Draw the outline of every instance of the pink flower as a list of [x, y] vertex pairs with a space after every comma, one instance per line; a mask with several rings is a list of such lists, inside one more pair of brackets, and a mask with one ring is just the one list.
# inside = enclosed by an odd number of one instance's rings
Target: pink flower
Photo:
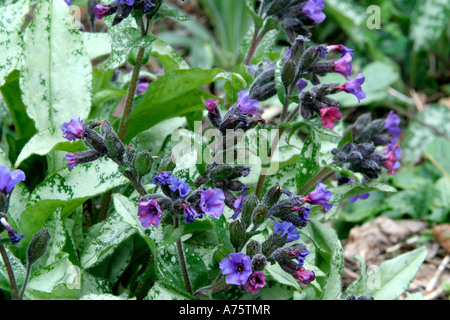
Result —
[[330, 107], [328, 108], [321, 108], [320, 111], [320, 115], [322, 119], [322, 125], [330, 129], [333, 129], [335, 124], [334, 123], [335, 121], [339, 121], [342, 117], [342, 113], [340, 112], [339, 108], [335, 107]]
[[254, 272], [252, 278], [246, 282], [243, 286], [243, 289], [247, 291], [251, 291], [253, 295], [259, 293], [259, 289], [264, 287], [266, 285], [265, 278], [266, 278], [265, 274], [264, 274], [260, 272]]
[[147, 201], [140, 199], [139, 201], [138, 212], [139, 220], [144, 228], [148, 228], [152, 225], [158, 227], [163, 218], [159, 218], [162, 214], [160, 206], [157, 201], [151, 199]]

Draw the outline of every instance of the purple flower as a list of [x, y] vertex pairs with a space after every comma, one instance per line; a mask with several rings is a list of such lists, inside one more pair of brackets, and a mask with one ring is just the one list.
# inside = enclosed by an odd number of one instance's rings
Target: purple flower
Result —
[[9, 238], [10, 238], [13, 245], [14, 245], [21, 241], [20, 240], [24, 238], [24, 235], [22, 234], [18, 234], [18, 232], [12, 229], [12, 228], [4, 217], [3, 216], [0, 220], [1, 224], [3, 225], [5, 229], [8, 233]]
[[245, 197], [241, 194], [238, 199], [235, 200], [233, 204], [233, 208], [234, 212], [233, 216], [231, 218], [234, 220], [238, 217], [241, 212], [243, 207], [243, 203], [245, 199]]
[[304, 269], [304, 268], [301, 267], [295, 271], [294, 277], [304, 284], [307, 284], [315, 280], [315, 274], [313, 271]]
[[356, 78], [350, 81], [349, 81], [343, 85], [338, 86], [339, 91], [342, 91], [353, 94], [358, 98], [358, 102], [366, 97], [366, 95], [363, 91], [361, 87], [361, 85], [365, 82], [365, 78], [363, 74], [359, 73], [356, 77]]
[[13, 170], [11, 173], [10, 170], [7, 166], [0, 165], [0, 191], [4, 191], [8, 194], [10, 194], [14, 188], [17, 183], [25, 180], [25, 175], [23, 171], [19, 169]]
[[305, 261], [306, 257], [310, 252], [309, 250], [299, 250], [297, 251], [291, 251], [291, 253], [290, 254], [295, 257], [298, 261], [297, 269], [298, 269], [303, 266]]
[[391, 143], [395, 144], [397, 140], [397, 139], [402, 133], [402, 132], [399, 127], [399, 125], [401, 120], [399, 116], [392, 110], [391, 110], [385, 120], [385, 124], [384, 126], [386, 130], [388, 133], [392, 134], [393, 138], [392, 142]]
[[299, 239], [300, 237], [299, 233], [297, 229], [291, 222], [287, 222], [285, 221], [280, 223], [276, 221], [274, 221], [274, 225], [273, 230], [274, 234], [281, 232], [280, 238], [286, 235], [287, 234], [286, 242], [289, 242], [294, 241]]
[[242, 285], [246, 283], [249, 277], [252, 273], [251, 262], [250, 256], [245, 256], [244, 253], [231, 253], [228, 258], [224, 258], [219, 264], [220, 269], [222, 270], [222, 274], [226, 275], [226, 284]]
[[298, 220], [299, 220], [305, 223], [308, 221], [310, 221], [308, 214], [311, 214], [312, 212], [309, 205], [304, 205], [306, 206], [296, 206], [292, 207], [291, 211], [297, 211], [298, 215]]
[[110, 7], [106, 6], [99, 4], [98, 4], [93, 8], [93, 12], [97, 20], [101, 20], [102, 19], [107, 15], [108, 15], [109, 8]]
[[258, 109], [259, 111], [259, 104], [258, 100], [249, 98], [249, 90], [243, 90], [238, 93], [238, 101], [237, 103], [240, 107], [240, 112], [244, 114], [253, 115], [259, 114]]
[[169, 188], [174, 192], [178, 190], [179, 194], [179, 195], [181, 198], [185, 198], [190, 192], [191, 190], [190, 185], [184, 182], [188, 179], [184, 178], [180, 179], [173, 177], [172, 178], [170, 181]]
[[124, 3], [128, 5], [128, 6], [132, 6], [133, 5], [135, 1], [133, 0], [116, 0], [117, 3], [120, 4]]
[[395, 148], [396, 146], [394, 141], [390, 143], [389, 143], [386, 149], [385, 150], [389, 151], [394, 150], [395, 155], [397, 159], [396, 163], [394, 164], [393, 169], [395, 170], [401, 167], [401, 164], [399, 160], [402, 157], [401, 148], [400, 146], [397, 146], [397, 148]]
[[84, 132], [83, 120], [81, 120], [79, 116], [73, 116], [69, 122], [65, 122], [61, 127], [61, 129], [63, 132], [63, 137], [70, 141], [75, 141], [76, 139], [80, 139], [82, 138], [83, 130]]
[[321, 11], [325, 8], [325, 4], [324, 0], [308, 0], [308, 2], [303, 6], [302, 11], [304, 13], [310, 18], [318, 24], [322, 22], [326, 17], [326, 15]]
[[145, 92], [149, 86], [150, 82], [150, 79], [146, 77], [140, 77], [138, 81], [136, 92], [136, 95], [139, 95]]
[[356, 202], [358, 199], [365, 200], [370, 197], [370, 193], [364, 193], [359, 195], [358, 195], [348, 198], [348, 201], [352, 203]]
[[350, 49], [345, 46], [341, 44], [339, 45], [331, 45], [327, 47], [327, 50], [330, 51], [338, 51], [340, 54], [341, 58], [345, 56], [347, 53], [351, 55], [353, 58], [353, 54], [354, 50], [352, 49]]
[[333, 71], [341, 74], [348, 80], [352, 73], [352, 66], [351, 62], [352, 60], [352, 56], [350, 53], [346, 53], [343, 57], [335, 61], [334, 62], [334, 66]]
[[264, 287], [266, 284], [265, 279], [266, 277], [264, 273], [258, 272], [254, 272], [250, 280], [249, 280], [243, 285], [243, 289], [247, 291], [251, 291], [253, 295], [259, 293], [259, 289]]
[[206, 109], [211, 113], [214, 113], [216, 110], [217, 106], [219, 102], [219, 99], [215, 100], [212, 98], [210, 98], [206, 100], [205, 105]]
[[163, 171], [159, 173], [152, 179], [152, 183], [156, 185], [158, 183], [162, 185], [169, 184], [170, 184], [173, 177], [171, 174], [171, 171]]
[[211, 187], [208, 189], [204, 188], [201, 192], [200, 209], [206, 214], [214, 218], [219, 218], [223, 213], [225, 205], [225, 197], [224, 192], [220, 189], [212, 189]]
[[156, 200], [151, 199], [147, 201], [140, 199], [138, 207], [138, 212], [139, 220], [144, 228], [148, 228], [152, 225], [158, 227], [163, 218], [160, 218], [162, 212], [160, 206]]
[[308, 84], [307, 82], [300, 78], [297, 82], [296, 84], [300, 94], [302, 91]]
[[71, 4], [71, 0], [65, 0], [66, 3], [70, 8]]
[[203, 215], [199, 213], [191, 206], [187, 204], [183, 203], [181, 205], [183, 208], [183, 212], [185, 216], [184, 224], [185, 223], [190, 223], [194, 222], [194, 219], [197, 218], [202, 218], [203, 216]]
[[149, 0], [144, 0], [144, 12], [147, 12], [151, 10], [151, 8], [155, 7], [156, 5]]
[[320, 113], [322, 125], [326, 127], [326, 128], [333, 129], [335, 125], [333, 122], [338, 121], [342, 118], [342, 114], [338, 107], [330, 107], [328, 108], [322, 108], [320, 109]]
[[65, 158], [68, 163], [68, 167], [69, 169], [73, 169], [75, 165], [79, 163], [79, 160], [76, 154], [68, 152], [67, 154], [66, 152]]
[[327, 212], [333, 205], [327, 201], [330, 201], [332, 194], [329, 190], [325, 190], [328, 186], [324, 184], [320, 181], [318, 181], [316, 188], [303, 198], [303, 202], [306, 203], [304, 202], [314, 205], [321, 205]]
[[291, 52], [291, 48], [287, 48], [286, 54], [285, 54], [284, 58], [286, 62], [290, 59]]

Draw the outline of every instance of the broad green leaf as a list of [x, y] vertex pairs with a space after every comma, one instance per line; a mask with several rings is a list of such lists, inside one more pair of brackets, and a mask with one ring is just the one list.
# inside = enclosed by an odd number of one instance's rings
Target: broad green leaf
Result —
[[190, 298], [171, 288], [161, 281], [157, 281], [154, 285], [149, 291], [146, 298], [148, 300], [189, 300]]
[[344, 265], [344, 256], [342, 246], [335, 231], [319, 222], [314, 219], [311, 219], [307, 226], [300, 231], [301, 235], [304, 235], [312, 241], [315, 248], [315, 260], [313, 264], [323, 272], [324, 276], [316, 275], [316, 280], [320, 285], [322, 289], [322, 299], [335, 300], [341, 291], [341, 281]]
[[100, 195], [113, 188], [127, 183], [128, 181], [119, 171], [117, 165], [111, 161], [101, 159], [94, 162], [76, 166], [71, 170], [66, 168], [47, 177], [45, 181], [35, 188], [32, 192], [26, 208], [22, 213], [18, 225], [21, 232], [25, 234], [25, 238], [21, 242], [23, 246], [21, 250], [22, 255], [35, 232], [39, 231], [46, 220], [58, 207], [62, 206], [62, 217], [63, 219], [82, 203], [93, 196]]
[[189, 69], [189, 65], [183, 59], [170, 45], [159, 39], [156, 39], [152, 44], [152, 50], [151, 55], [156, 56], [161, 63], [165, 70], [167, 72], [180, 69]]
[[23, 35], [21, 31], [22, 24], [24, 23], [25, 17], [29, 10], [29, 0], [22, 0], [13, 4], [0, 7], [0, 53], [1, 51], [0, 60], [0, 87], [4, 84], [8, 75], [15, 69], [21, 69], [18, 66], [22, 55]]
[[122, 220], [118, 214], [114, 214], [107, 218], [103, 223], [97, 235], [92, 240], [89, 245], [84, 251], [81, 257], [81, 264], [85, 270], [94, 266], [107, 256], [113, 252], [119, 245], [133, 235], [137, 231], [127, 223], [122, 221]]
[[319, 133], [309, 127], [308, 133], [309, 132], [308, 136], [305, 141], [301, 152], [297, 162], [296, 169], [296, 182], [297, 190], [299, 190], [319, 171], [320, 167], [319, 163], [320, 159], [321, 140]]
[[449, 154], [450, 146], [450, 141], [442, 137], [437, 137], [426, 145], [424, 149], [424, 155], [427, 159], [431, 161], [434, 166], [445, 176], [450, 179], [450, 152]]
[[143, 47], [147, 50], [151, 50], [150, 47], [152, 43], [156, 38], [152, 35], [142, 36], [140, 30], [132, 27], [124, 28], [119, 30], [121, 31], [112, 33], [111, 53], [107, 61], [98, 67], [103, 71], [116, 69], [122, 65], [127, 59], [131, 52], [133, 48], [138, 47]]
[[2, 94], [5, 102], [7, 106], [13, 122], [15, 131], [19, 139], [24, 139], [32, 137], [36, 132], [33, 120], [28, 116], [26, 111], [26, 107], [23, 103], [21, 98], [22, 92], [20, 87], [19, 78], [19, 71], [14, 71], [7, 77], [5, 83], [0, 88]]
[[[17, 258], [8, 248], [4, 248], [7, 254], [15, 276], [20, 291], [20, 289], [24, 282], [26, 274], [26, 268], [22, 263], [19, 258]], [[11, 286], [9, 281], [9, 277], [3, 259], [0, 259], [0, 289], [7, 291], [11, 291]]]
[[111, 52], [111, 44], [112, 40], [110, 34], [97, 32], [98, 33], [82, 32], [83, 42], [87, 53], [90, 59], [94, 59], [109, 55]]
[[343, 295], [345, 297], [352, 293], [357, 296], [362, 295], [368, 295], [374, 297], [375, 300], [395, 300], [407, 290], [427, 255], [427, 250], [424, 246], [409, 252], [408, 252], [389, 260], [382, 262], [379, 267], [368, 273], [363, 270], [361, 278], [350, 284]]
[[31, 275], [25, 294], [29, 299], [35, 299], [39, 300], [44, 299], [78, 299], [81, 295], [82, 277], [83, 273], [82, 269], [74, 265], [69, 261], [68, 254], [63, 254], [58, 260], [38, 270]]
[[196, 68], [185, 70], [175, 70], [167, 73], [156, 81], [151, 83], [142, 100], [135, 108], [128, 118], [128, 129], [126, 141], [129, 141], [139, 133], [162, 121], [172, 117], [185, 115], [198, 110], [204, 110], [202, 98], [207, 99], [213, 96], [198, 88], [221, 79], [230, 79], [231, 74], [219, 69], [204, 70]]
[[[35, 10], [35, 18], [26, 30], [24, 37], [24, 50], [22, 68], [20, 79], [21, 88], [23, 92], [23, 102], [26, 106], [28, 115], [34, 120], [39, 135], [48, 130], [55, 132], [65, 122], [69, 121], [72, 116], [77, 115], [84, 119], [89, 113], [91, 102], [92, 70], [91, 62], [85, 50], [81, 35], [75, 25], [74, 18], [65, 2], [57, 0], [39, 1]], [[25, 147], [24, 153], [20, 155], [18, 164], [35, 151], [44, 152], [50, 149], [60, 141], [64, 140], [61, 135], [58, 140], [55, 136], [45, 142], [48, 147], [44, 151], [38, 141], [39, 136], [31, 140]], [[38, 52], [40, 59], [35, 59]]]
[[410, 38], [414, 43], [413, 50], [417, 52], [423, 50], [429, 51], [435, 44], [447, 26], [450, 16], [450, 3], [446, 0], [418, 0], [412, 16], [411, 23]]

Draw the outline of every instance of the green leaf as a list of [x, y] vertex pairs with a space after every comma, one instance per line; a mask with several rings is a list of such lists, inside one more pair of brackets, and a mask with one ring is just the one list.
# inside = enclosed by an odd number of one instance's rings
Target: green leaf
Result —
[[[85, 119], [89, 113], [91, 102], [92, 70], [91, 62], [85, 50], [81, 35], [75, 25], [74, 18], [66, 4], [58, 0], [39, 1], [35, 10], [35, 17], [27, 29], [24, 38], [24, 50], [22, 68], [20, 79], [21, 88], [23, 92], [23, 102], [26, 106], [28, 115], [34, 120], [38, 135], [42, 135], [47, 130], [55, 132], [65, 122], [69, 121], [72, 116], [77, 115]], [[39, 142], [40, 136], [37, 136], [26, 145], [24, 153], [20, 155], [16, 166], [35, 151], [43, 152], [51, 150], [54, 145], [63, 140], [62, 135], [59, 140], [54, 136], [46, 141], [47, 146], [44, 151]], [[38, 52], [40, 59], [35, 59]]]
[[413, 50], [417, 52], [422, 50], [427, 51], [431, 50], [447, 26], [450, 16], [450, 3], [446, 0], [418, 0], [412, 16], [411, 23], [410, 38], [414, 43]]
[[19, 139], [23, 139], [31, 137], [36, 133], [36, 131], [33, 120], [27, 115], [26, 111], [26, 107], [23, 103], [21, 97], [22, 93], [20, 88], [19, 77], [19, 72], [14, 70], [6, 79], [4, 85], [0, 87], [0, 90], [3, 96], [5, 102], [7, 106], [13, 122], [15, 131]]
[[450, 178], [450, 155], [448, 151], [450, 150], [450, 141], [442, 137], [437, 137], [426, 145], [424, 149], [424, 156], [433, 163], [433, 164], [442, 174], [448, 178]]
[[[26, 268], [22, 264], [19, 258], [18, 258], [7, 248], [5, 248], [7, 254], [15, 276], [20, 291], [20, 289], [24, 282], [26, 273]], [[9, 281], [9, 277], [3, 259], [0, 259], [0, 289], [7, 291], [11, 291], [11, 286]]]
[[20, 250], [22, 255], [35, 232], [39, 231], [46, 220], [58, 207], [62, 206], [62, 217], [63, 219], [82, 203], [93, 196], [100, 195], [113, 188], [127, 183], [128, 181], [118, 170], [117, 165], [111, 161], [100, 159], [96, 161], [86, 164], [76, 166], [71, 170], [66, 168], [47, 177], [45, 181], [35, 188], [32, 192], [26, 208], [22, 213], [18, 224], [20, 232], [24, 233], [25, 237], [21, 242], [23, 246]]
[[38, 270], [31, 275], [25, 294], [29, 299], [75, 299], [79, 298], [81, 294], [82, 270], [78, 267], [74, 265], [69, 261], [68, 254], [63, 254], [58, 260]]
[[163, 18], [167, 16], [171, 17], [179, 21], [186, 21], [190, 19], [190, 17], [186, 15], [180, 14], [180, 12], [176, 9], [171, 9], [165, 4], [163, 4], [159, 9], [157, 14], [155, 18]]
[[352, 294], [357, 296], [362, 295], [368, 295], [374, 297], [375, 300], [395, 300], [407, 290], [427, 255], [427, 249], [423, 247], [416, 249], [389, 260], [382, 262], [379, 267], [366, 274], [364, 269], [361, 278], [350, 284], [343, 295], [345, 297]]
[[198, 110], [204, 110], [202, 98], [207, 99], [213, 96], [198, 88], [206, 84], [208, 84], [220, 79], [232, 80], [232, 74], [217, 68], [208, 70], [203, 70], [199, 68], [194, 68], [186, 70], [175, 70], [167, 73], [156, 81], [151, 83], [142, 100], [135, 108], [128, 118], [128, 129], [126, 141], [129, 141], [139, 133], [162, 121], [173, 117], [185, 115]]
[[98, 32], [94, 33], [88, 32], [82, 32], [83, 42], [87, 53], [90, 59], [94, 59], [109, 55], [111, 52], [111, 41], [112, 43], [111, 35], [107, 33], [102, 33]]
[[167, 73], [168, 72], [180, 69], [189, 69], [189, 65], [183, 59], [170, 45], [159, 39], [156, 39], [152, 44], [152, 55], [158, 58]]
[[20, 69], [19, 65], [22, 54], [22, 48], [23, 42], [21, 28], [29, 9], [29, 0], [22, 0], [13, 4], [0, 7], [0, 52], [3, 52], [0, 56], [0, 88], [4, 83], [8, 75], [15, 69]]
[[311, 219], [307, 226], [300, 231], [300, 233], [311, 239], [315, 248], [315, 261], [313, 264], [319, 268], [323, 272], [323, 276], [316, 276], [316, 280], [320, 285], [322, 289], [322, 299], [331, 300], [335, 300], [338, 296], [341, 290], [341, 281], [344, 265], [344, 255], [342, 246], [336, 232], [332, 229], [313, 219]]
[[297, 162], [296, 169], [296, 182], [297, 190], [300, 190], [304, 184], [308, 182], [320, 169], [320, 157], [321, 141], [319, 133], [312, 129], [308, 127], [308, 136], [305, 141], [301, 152]]
[[127, 223], [122, 221], [119, 215], [116, 213], [107, 218], [102, 224], [98, 233], [91, 241], [89, 246], [84, 251], [81, 257], [81, 264], [84, 269], [88, 269], [94, 266], [107, 256], [111, 254], [119, 245], [133, 235], [137, 231]]
[[98, 67], [104, 71], [117, 69], [119, 67], [126, 61], [130, 54], [133, 48], [138, 47], [143, 47], [149, 50], [152, 43], [156, 38], [152, 35], [142, 36], [140, 31], [133, 27], [129, 27], [125, 28], [119, 29], [120, 32], [113, 28], [117, 32], [111, 32], [112, 36], [111, 53], [107, 61], [106, 61]]

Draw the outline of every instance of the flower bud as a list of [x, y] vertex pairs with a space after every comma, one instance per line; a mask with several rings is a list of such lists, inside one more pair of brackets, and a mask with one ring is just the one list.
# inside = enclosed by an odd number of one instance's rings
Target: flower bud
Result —
[[259, 226], [260, 225], [264, 222], [267, 217], [267, 215], [268, 209], [266, 205], [262, 203], [260, 203], [254, 210], [252, 213], [252, 222], [255, 226]]
[[153, 161], [153, 158], [150, 153], [146, 150], [145, 150], [141, 152], [140, 152], [135, 159], [134, 167], [139, 177], [142, 177], [148, 174], [151, 170], [152, 165]]
[[257, 254], [255, 255], [254, 255], [251, 262], [252, 264], [252, 270], [255, 271], [263, 271], [267, 264], [267, 258], [262, 254]]
[[272, 186], [274, 187], [270, 188], [264, 196], [262, 200], [263, 203], [269, 208], [276, 204], [279, 200], [281, 196], [283, 193], [283, 188], [279, 186]]
[[217, 164], [209, 170], [209, 177], [214, 181], [218, 181], [226, 179], [230, 176], [233, 169], [231, 165], [225, 164]]
[[92, 128], [97, 125], [95, 124], [90, 126], [86, 126], [83, 132], [83, 139], [86, 145], [92, 149], [96, 150], [100, 155], [106, 155], [108, 152], [108, 148], [105, 141], [104, 137], [103, 137]]
[[158, 169], [158, 172], [168, 171], [172, 172], [175, 169], [176, 165], [172, 160], [172, 158], [170, 154], [169, 154], [162, 159], [160, 165]]
[[230, 241], [233, 246], [236, 250], [236, 251], [240, 251], [241, 247], [245, 242], [246, 238], [246, 228], [244, 223], [239, 220], [236, 220], [231, 223], [229, 227], [230, 235]]
[[261, 254], [262, 250], [262, 246], [261, 245], [258, 241], [254, 240], [251, 241], [251, 242], [247, 244], [246, 249], [247, 255], [250, 255], [248, 256], [253, 257], [259, 254]]
[[251, 195], [244, 200], [242, 209], [241, 214], [241, 218], [247, 227], [251, 224], [252, 220], [252, 214], [255, 209], [258, 205], [259, 201], [256, 195]]
[[295, 78], [297, 70], [296, 69], [296, 65], [294, 61], [292, 60], [288, 60], [283, 67], [281, 74], [281, 79], [283, 84], [286, 89], [287, 90], [290, 85], [291, 85]]
[[266, 256], [270, 257], [274, 251], [282, 247], [286, 244], [286, 240], [288, 236], [287, 232], [284, 236], [280, 236], [280, 234], [273, 234], [269, 236], [267, 240], [262, 243], [262, 253]]
[[30, 242], [28, 249], [27, 257], [29, 266], [30, 266], [43, 256], [47, 249], [48, 244], [50, 239], [50, 235], [48, 231], [48, 229], [43, 229], [35, 234]]
[[112, 160], [120, 165], [123, 165], [124, 160], [125, 148], [123, 144], [108, 121], [104, 120], [101, 126], [101, 131], [104, 137], [104, 140], [108, 151], [108, 155]]

